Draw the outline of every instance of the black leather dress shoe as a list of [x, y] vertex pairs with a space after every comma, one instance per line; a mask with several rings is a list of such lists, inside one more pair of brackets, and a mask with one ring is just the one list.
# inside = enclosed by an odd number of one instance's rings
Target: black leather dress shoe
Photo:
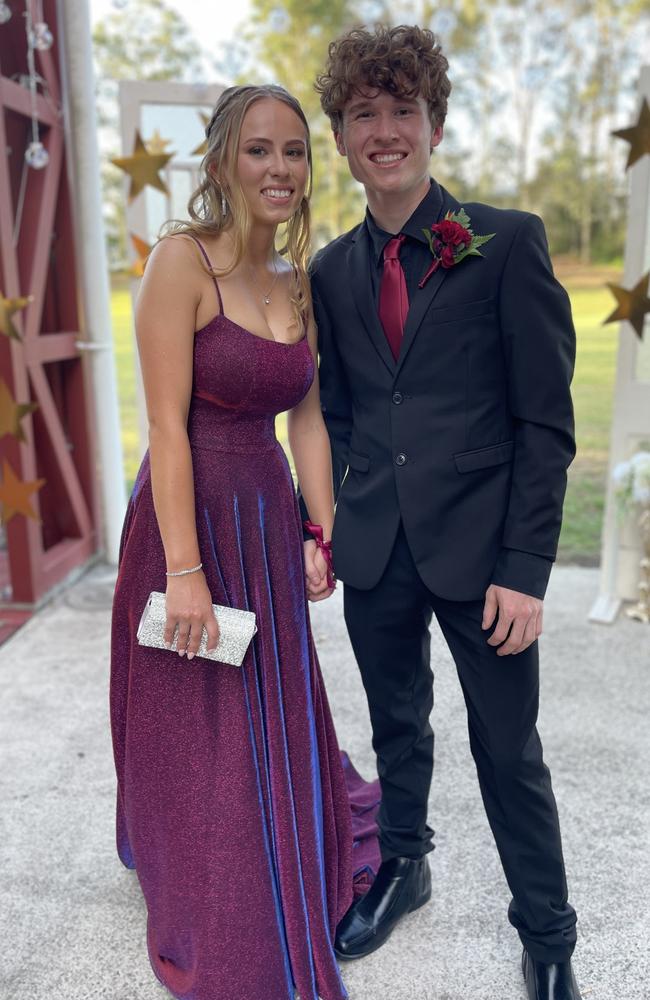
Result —
[[413, 859], [397, 857], [382, 863], [378, 871], [376, 878], [368, 892], [348, 910], [338, 927], [335, 942], [335, 953], [339, 959], [350, 960], [364, 957], [379, 948], [387, 939], [401, 918], [425, 904], [431, 898], [431, 876], [427, 858]]
[[524, 950], [522, 960], [522, 967], [529, 1000], [582, 1000], [578, 985], [573, 972], [570, 960], [558, 963], [545, 964], [534, 959]]

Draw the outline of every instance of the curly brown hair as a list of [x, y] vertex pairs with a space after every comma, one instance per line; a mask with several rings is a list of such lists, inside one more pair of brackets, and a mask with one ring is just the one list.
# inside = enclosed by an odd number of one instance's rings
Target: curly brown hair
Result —
[[331, 43], [328, 49], [328, 59], [324, 72], [318, 76], [315, 87], [320, 96], [322, 110], [328, 115], [334, 132], [340, 131], [343, 123], [343, 110], [352, 95], [365, 89], [385, 91], [396, 96], [411, 98], [420, 95], [427, 101], [432, 127], [444, 124], [447, 111], [447, 100], [452, 87], [447, 76], [448, 62], [435, 35], [429, 30], [414, 26], [387, 27], [378, 24], [372, 32], [362, 27], [354, 28]]

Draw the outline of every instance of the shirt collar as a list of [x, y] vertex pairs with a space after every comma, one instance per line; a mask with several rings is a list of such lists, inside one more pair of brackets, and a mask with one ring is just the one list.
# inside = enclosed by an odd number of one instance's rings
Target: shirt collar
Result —
[[[426, 239], [422, 230], [431, 226], [438, 218], [442, 204], [442, 193], [437, 183], [432, 180], [430, 184], [430, 189], [400, 231], [410, 238], [428, 246]], [[365, 222], [370, 238], [376, 265], [380, 264], [386, 244], [397, 234], [390, 234], [379, 227], [368, 208], [365, 217]]]

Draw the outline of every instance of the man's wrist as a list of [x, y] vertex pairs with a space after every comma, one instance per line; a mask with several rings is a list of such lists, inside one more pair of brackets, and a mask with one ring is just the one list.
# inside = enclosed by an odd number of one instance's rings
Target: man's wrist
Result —
[[553, 563], [553, 560], [543, 556], [514, 549], [501, 548], [491, 579], [492, 584], [534, 597], [543, 600], [545, 595]]

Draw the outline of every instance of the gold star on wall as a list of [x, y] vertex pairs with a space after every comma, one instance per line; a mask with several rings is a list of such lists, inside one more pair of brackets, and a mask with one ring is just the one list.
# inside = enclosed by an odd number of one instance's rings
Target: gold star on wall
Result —
[[142, 277], [147, 259], [152, 250], [152, 246], [131, 232], [130, 237], [137, 256], [136, 260], [130, 269], [130, 273], [136, 277]]
[[146, 143], [147, 150], [151, 154], [164, 154], [169, 146], [171, 145], [172, 140], [163, 138], [160, 133], [159, 129], [156, 129], [150, 139]]
[[4, 380], [0, 377], [0, 438], [7, 434], [13, 435], [20, 441], [25, 442], [26, 438], [20, 422], [28, 414], [38, 409], [38, 405], [33, 403], [23, 404], [17, 404]]
[[133, 155], [126, 157], [111, 158], [111, 162], [128, 174], [131, 179], [131, 184], [129, 194], [129, 201], [133, 201], [138, 194], [148, 185], [166, 194], [169, 193], [167, 186], [159, 174], [174, 154], [150, 154], [141, 137], [140, 133], [136, 129], [135, 144]]
[[6, 525], [16, 513], [40, 522], [39, 517], [32, 507], [29, 499], [31, 494], [36, 492], [44, 486], [45, 480], [41, 479], [31, 482], [23, 482], [16, 475], [10, 464], [4, 459], [3, 464], [3, 478], [0, 484], [0, 518]]
[[[206, 137], [194, 150], [192, 150], [190, 155], [204, 156], [207, 152], [208, 148], [208, 142]], [[211, 115], [206, 114], [203, 112], [198, 112], [202, 120], [204, 132], [211, 119]]]
[[650, 107], [644, 97], [641, 107], [638, 120], [635, 126], [615, 131], [611, 134], [630, 143], [630, 148], [626, 170], [646, 154], [650, 154]]
[[604, 322], [603, 325], [620, 320], [627, 320], [633, 327], [639, 339], [643, 339], [644, 316], [650, 312], [650, 299], [648, 295], [648, 286], [650, 275], [649, 270], [631, 290], [611, 283], [607, 283], [617, 301], [618, 306]]
[[23, 309], [34, 300], [32, 296], [13, 298], [6, 298], [0, 291], [0, 332], [11, 339], [20, 340], [20, 336], [12, 321], [13, 314]]

